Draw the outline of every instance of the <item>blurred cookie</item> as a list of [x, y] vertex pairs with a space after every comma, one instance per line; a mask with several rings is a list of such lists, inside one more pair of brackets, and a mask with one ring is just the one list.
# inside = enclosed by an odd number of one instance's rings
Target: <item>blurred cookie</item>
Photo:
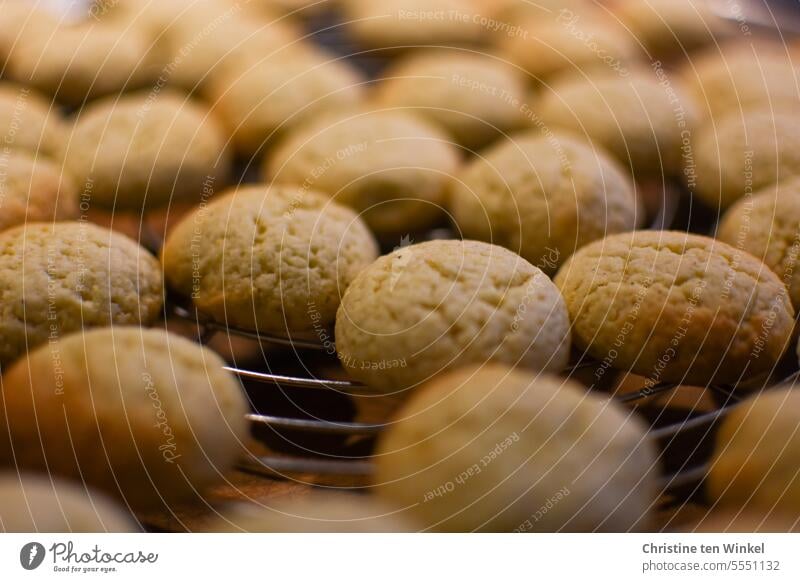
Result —
[[620, 166], [601, 149], [594, 149], [566, 133], [543, 135], [536, 131], [513, 135], [469, 163], [459, 175], [451, 204], [455, 224], [463, 236], [498, 244], [518, 253], [535, 265], [547, 272], [553, 272], [578, 248], [608, 234], [633, 230], [643, 222], [644, 210], [638, 202], [633, 182]]
[[37, 350], [4, 372], [2, 388], [0, 458], [27, 470], [37, 470], [82, 481], [120, 499], [135, 510], [152, 509], [172, 510], [176, 503], [195, 501], [208, 486], [221, 482], [243, 450], [242, 441], [247, 433], [247, 402], [237, 379], [223, 369], [224, 362], [214, 353], [189, 340], [157, 330], [118, 326], [69, 335]]
[[114, 324], [147, 325], [159, 316], [162, 304], [162, 284], [158, 262], [148, 252], [126, 237], [85, 222], [60, 222], [51, 224], [31, 223], [0, 232], [0, 294], [3, 298], [3, 309], [0, 313], [0, 363], [7, 364], [30, 349], [66, 334], [84, 328]]
[[103, 207], [139, 211], [183, 200], [199, 201], [225, 185], [230, 173], [230, 160], [223, 131], [204, 106], [180, 94], [165, 90], [156, 94], [139, 93], [119, 98], [109, 98], [95, 102], [84, 109], [77, 116], [64, 158], [65, 170], [90, 194], [92, 203]]
[[392, 66], [382, 74], [384, 78], [378, 86], [376, 99], [382, 106], [408, 109], [412, 113], [422, 116], [442, 127], [460, 144], [469, 149], [477, 149], [526, 124], [526, 83], [519, 71], [497, 58], [472, 52], [437, 51], [416, 53]]
[[740, 379], [771, 371], [786, 349], [794, 327], [794, 312], [782, 281], [760, 261], [723, 243], [706, 237], [671, 231], [640, 231], [610, 236], [581, 248], [562, 267], [554, 280], [564, 297], [571, 319], [575, 345], [612, 368], [632, 371], [656, 382], [674, 382], [704, 386], [712, 382], [735, 385]]
[[767, 106], [743, 111], [732, 110], [700, 128], [694, 140], [694, 171], [687, 174], [689, 186], [700, 199], [712, 208], [726, 208], [743, 197], [748, 197], [755, 191], [800, 175], [800, 119], [796, 109]]
[[142, 530], [131, 516], [101, 495], [75, 484], [43, 475], [9, 473], [0, 473], [0, 532], [11, 533], [136, 533]]
[[0, 20], [0, 76], [4, 75], [9, 58], [21, 40], [34, 35], [46, 34], [58, 26], [58, 21], [48, 10], [42, 9], [39, 3], [28, 0], [3, 0], [1, 7], [2, 13]]
[[315, 192], [291, 187], [271, 187], [254, 185], [240, 188], [221, 195], [207, 206], [202, 206], [182, 221], [169, 236], [161, 253], [165, 277], [170, 286], [185, 297], [190, 297], [198, 310], [227, 325], [258, 331], [289, 335], [294, 332], [325, 331], [333, 324], [341, 296], [359, 272], [377, 258], [378, 248], [367, 228], [356, 214]]
[[551, 128], [558, 127], [572, 131], [605, 148], [627, 167], [637, 179], [679, 174], [683, 167], [685, 150], [691, 146], [692, 133], [698, 121], [697, 105], [682, 90], [679, 84], [660, 69], [654, 72], [637, 68], [624, 76], [609, 73], [588, 77], [562, 77], [552, 83], [536, 108], [543, 123]]
[[645, 436], [645, 425], [618, 405], [566, 380], [490, 364], [480, 368], [469, 367], [437, 377], [421, 388], [399, 412], [381, 437], [375, 455], [376, 473], [373, 479], [376, 493], [419, 521], [424, 526], [434, 530], [456, 532], [487, 531], [512, 532], [626, 532], [646, 529], [656, 500], [658, 463], [652, 442]]
[[568, 314], [558, 290], [544, 273], [517, 255], [500, 247], [473, 241], [442, 240], [407, 246], [380, 258], [360, 274], [346, 291], [337, 315], [335, 335], [338, 356], [350, 376], [364, 383], [377, 392], [391, 392], [411, 389], [435, 375], [462, 365], [482, 364], [492, 360], [534, 369], [558, 372], [566, 366], [570, 347]]
[[31, 222], [51, 222], [76, 218], [78, 213], [78, 193], [70, 179], [62, 174], [61, 168], [45, 158], [41, 157], [37, 159], [23, 151], [13, 152], [6, 154], [0, 153], [0, 231]]
[[43, 96], [30, 88], [6, 82], [0, 82], [0, 139], [4, 148], [24, 150], [33, 155], [38, 154], [55, 158], [59, 157], [64, 146], [65, 128], [57, 106], [51, 106]]
[[324, 116], [305, 125], [282, 141], [265, 160], [264, 176], [278, 184], [288, 184], [325, 192], [336, 201], [356, 210], [377, 234], [386, 238], [401, 237], [428, 227], [442, 217], [452, 178], [458, 167], [458, 152], [445, 134], [425, 120], [408, 112], [388, 110], [354, 112], [350, 115]]

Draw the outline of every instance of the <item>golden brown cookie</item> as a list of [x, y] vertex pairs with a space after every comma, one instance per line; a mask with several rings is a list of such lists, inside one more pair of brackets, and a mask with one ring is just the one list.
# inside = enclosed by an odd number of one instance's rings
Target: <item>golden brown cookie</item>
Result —
[[95, 102], [81, 111], [77, 116], [64, 158], [65, 169], [90, 197], [92, 203], [102, 207], [137, 211], [167, 205], [174, 201], [201, 201], [224, 186], [229, 177], [231, 160], [226, 149], [226, 141], [222, 129], [204, 106], [177, 92], [165, 90], [157, 93], [139, 93], [119, 98], [109, 98]]
[[0, 315], [0, 361], [4, 366], [28, 350], [68, 333], [87, 328], [114, 324], [147, 325], [158, 317], [162, 304], [162, 285], [159, 265], [155, 258], [130, 239], [86, 222], [61, 222], [57, 223], [30, 223], [0, 233], [0, 295], [3, 299]]
[[557, 127], [571, 131], [606, 149], [634, 174], [637, 179], [678, 174], [683, 169], [685, 151], [690, 151], [692, 134], [698, 122], [697, 105], [682, 90], [678, 82], [662, 70], [635, 69], [623, 76], [608, 72], [588, 77], [562, 77], [553, 82], [535, 109], [544, 124], [552, 129]]
[[8, 471], [0, 474], [0, 532], [11, 533], [135, 533], [142, 530], [128, 513], [108, 500], [104, 496], [76, 484], [43, 475], [24, 474]]
[[722, 507], [755, 509], [761, 511], [774, 511], [784, 518], [794, 520], [800, 519], [800, 475], [797, 468], [797, 459], [800, 449], [800, 432], [797, 427], [800, 422], [800, 391], [789, 386], [769, 390], [749, 400], [728, 414], [719, 429], [706, 483], [707, 490], [714, 501]]
[[60, 167], [43, 157], [37, 159], [27, 153], [20, 151], [0, 154], [0, 231], [31, 222], [51, 222], [77, 218], [78, 211], [78, 194], [74, 185], [68, 177], [63, 175]]
[[551, 281], [543, 272], [512, 252], [497, 246], [475, 241], [439, 240], [404, 247], [380, 258], [358, 276], [348, 289], [337, 314], [335, 337], [338, 356], [350, 376], [366, 384], [376, 392], [398, 392], [411, 389], [435, 375], [463, 365], [482, 364], [491, 360], [538, 370], [559, 372], [567, 365], [570, 343], [568, 315], [561, 296]]
[[800, 175], [780, 184], [767, 187], [750, 197], [743, 198], [727, 210], [717, 231], [717, 238], [760, 259], [778, 275], [789, 290], [790, 297], [795, 308], [800, 307]]
[[295, 53], [289, 56], [280, 55], [244, 65], [231, 67], [213, 78], [208, 89], [208, 101], [213, 104], [213, 111], [223, 122], [238, 153], [244, 156], [252, 156], [260, 152], [265, 145], [277, 139], [308, 118], [325, 112], [346, 109], [359, 103], [363, 96], [362, 77], [351, 65], [322, 51]]
[[703, 202], [712, 208], [726, 208], [741, 198], [750, 196], [753, 192], [800, 175], [800, 118], [797, 114], [797, 109], [767, 106], [743, 111], [733, 110], [702, 126], [693, 139], [694, 144], [691, 171], [686, 173], [688, 186]]
[[438, 51], [422, 51], [398, 62], [385, 71], [377, 90], [376, 100], [383, 106], [403, 109], [426, 118], [443, 128], [460, 144], [469, 149], [479, 148], [526, 124], [526, 92], [525, 79], [518, 70], [497, 58], [472, 52]]
[[459, 175], [451, 204], [455, 225], [464, 237], [483, 240], [509, 248], [546, 272], [554, 272], [577, 248], [612, 233], [634, 230], [644, 220], [644, 210], [638, 202], [633, 182], [616, 161], [600, 149], [594, 149], [566, 133], [543, 135], [538, 129], [514, 135], [486, 151], [469, 163]]
[[176, 503], [196, 501], [208, 486], [221, 482], [240, 454], [247, 431], [247, 403], [238, 380], [223, 368], [224, 362], [214, 353], [189, 340], [157, 330], [118, 326], [72, 334], [38, 349], [5, 372], [2, 385], [0, 458], [7, 463], [13, 459], [21, 467], [85, 481], [89, 485], [119, 498], [135, 510], [155, 508], [172, 509]]
[[305, 125], [287, 137], [266, 159], [264, 172], [265, 178], [279, 184], [288, 184], [325, 192], [336, 201], [356, 210], [379, 236], [396, 239], [425, 228], [442, 218], [453, 176], [459, 165], [458, 151], [443, 132], [423, 119], [408, 112], [392, 110], [355, 111], [350, 115], [324, 116]]
[[741, 379], [772, 370], [790, 342], [794, 321], [794, 312], [785, 287], [777, 276], [759, 260], [726, 244], [706, 237], [671, 231], [640, 231], [611, 236], [582, 247], [561, 269], [554, 280], [564, 296], [572, 322], [575, 345], [609, 367], [632, 371], [656, 382], [664, 381], [703, 385], [713, 382], [733, 385]]
[[656, 475], [658, 464], [653, 444], [646, 436], [644, 424], [616, 403], [586, 391], [571, 381], [491, 364], [480, 368], [469, 367], [435, 378], [414, 394], [379, 440], [375, 458], [376, 472], [373, 480], [378, 495], [396, 504], [429, 529], [456, 532], [485, 531], [516, 532], [623, 532], [646, 529], [657, 495]]
[[198, 310], [227, 325], [269, 333], [322, 332], [328, 330], [334, 320], [341, 296], [359, 272], [370, 264], [378, 256], [378, 248], [367, 228], [355, 213], [317, 192], [291, 187], [272, 187], [252, 185], [227, 192], [182, 220], [169, 236], [162, 251], [162, 262], [167, 283], [182, 295], [191, 299]]
[[66, 129], [57, 107], [49, 103], [42, 95], [30, 88], [6, 82], [0, 82], [0, 144], [3, 150], [17, 149], [54, 158], [59, 157], [63, 148]]

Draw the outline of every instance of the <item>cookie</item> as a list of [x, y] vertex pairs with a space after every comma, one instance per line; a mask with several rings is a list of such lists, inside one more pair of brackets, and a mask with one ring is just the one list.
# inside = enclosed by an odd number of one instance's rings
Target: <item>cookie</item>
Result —
[[230, 135], [233, 144], [241, 156], [253, 156], [259, 153], [266, 144], [271, 143], [308, 118], [325, 112], [349, 108], [361, 102], [363, 96], [362, 77], [351, 65], [324, 52], [315, 51], [286, 57], [280, 55], [241, 67], [233, 67], [217, 76], [209, 84], [208, 99], [213, 105], [213, 113], [219, 116]]
[[6, 472], [0, 474], [0, 533], [106, 533], [136, 533], [142, 531], [137, 523], [122, 509], [101, 495], [88, 490], [78, 485], [50, 477]]
[[800, 307], [800, 175], [781, 184], [770, 186], [756, 193], [751, 197], [741, 199], [725, 212], [717, 232], [717, 238], [760, 259], [779, 276], [788, 289], [790, 298], [795, 309]]
[[403, 108], [428, 119], [446, 131], [461, 145], [469, 149], [477, 149], [515, 129], [524, 126], [528, 119], [525, 115], [526, 87], [524, 78], [519, 71], [496, 58], [474, 52], [432, 51], [416, 53], [390, 67], [383, 75], [377, 89], [376, 101], [386, 107]]
[[20, 83], [31, 86], [67, 105], [78, 106], [88, 100], [154, 85], [161, 67], [154, 59], [150, 52], [150, 41], [133, 29], [126, 29], [88, 20], [84, 23], [71, 26], [63, 25], [47, 33], [31, 35], [20, 40], [9, 59], [8, 70], [9, 77]]
[[170, 234], [161, 253], [166, 282], [180, 294], [191, 298], [198, 311], [230, 326], [280, 334], [296, 332], [323, 332], [333, 323], [341, 296], [359, 272], [376, 259], [378, 248], [367, 228], [355, 213], [331, 201], [324, 195], [299, 188], [258, 186], [254, 185], [227, 192], [188, 216]]
[[404, 247], [380, 258], [361, 273], [346, 291], [337, 315], [335, 334], [338, 357], [349, 375], [379, 393], [398, 392], [413, 388], [433, 376], [462, 365], [482, 364], [490, 360], [541, 370], [558, 372], [566, 366], [571, 346], [568, 315], [562, 298], [551, 281], [543, 272], [512, 252], [497, 246], [475, 241], [438, 240]]
[[701, 112], [707, 117], [718, 119], [729, 113], [741, 114], [752, 108], [795, 108], [800, 107], [800, 93], [797, 88], [800, 81], [800, 70], [797, 59], [789, 59], [784, 44], [761, 41], [755, 42], [730, 42], [692, 56], [691, 62], [682, 67], [681, 75], [686, 88], [702, 106]]
[[637, 179], [653, 177], [660, 180], [664, 175], [678, 175], [683, 168], [685, 151], [691, 148], [691, 137], [699, 118], [696, 104], [682, 90], [679, 84], [662, 70], [654, 72], [636, 68], [623, 76], [609, 72], [591, 77], [580, 76], [561, 78], [553, 82], [535, 109], [546, 127], [567, 129], [585, 137], [597, 146], [604, 147], [627, 167]]
[[0, 363], [5, 365], [29, 350], [63, 335], [84, 328], [118, 324], [149, 324], [159, 316], [162, 304], [162, 284], [158, 262], [148, 252], [126, 237], [86, 222], [61, 222], [52, 224], [30, 223], [0, 233], [0, 296], [4, 297], [0, 316]]
[[392, 239], [426, 228], [442, 218], [452, 178], [459, 165], [458, 152], [444, 133], [421, 118], [410, 113], [394, 110], [354, 112], [350, 115], [326, 116], [305, 125], [282, 141], [265, 160], [264, 176], [275, 183], [296, 185], [325, 192], [338, 202], [355, 209], [378, 235]]
[[796, 109], [766, 106], [743, 111], [733, 110], [702, 126], [694, 139], [693, 171], [687, 174], [688, 187], [710, 208], [725, 208], [758, 190], [800, 175], [800, 119]]
[[796, 460], [800, 450], [800, 433], [797, 429], [799, 421], [800, 392], [790, 386], [766, 391], [750, 399], [729, 413], [722, 423], [716, 437], [715, 448], [705, 483], [710, 496], [719, 506], [738, 509], [743, 508], [772, 511], [788, 519], [796, 520], [800, 518], [800, 480]]
[[33, 352], [5, 372], [2, 385], [0, 456], [5, 463], [14, 461], [20, 468], [76, 479], [118, 498], [135, 510], [172, 509], [175, 504], [195, 500], [209, 486], [220, 482], [242, 452], [242, 441], [247, 433], [247, 402], [238, 380], [223, 368], [224, 362], [214, 353], [189, 340], [157, 330], [118, 326], [71, 334]]
[[393, 508], [370, 497], [361, 495], [313, 492], [298, 498], [281, 499], [266, 506], [238, 504], [208, 524], [206, 531], [218, 533], [412, 533], [418, 530], [413, 523], [397, 514]]
[[17, 149], [53, 158], [59, 158], [64, 144], [65, 130], [63, 121], [57, 108], [50, 105], [44, 97], [30, 88], [6, 82], [0, 82], [0, 142], [3, 150]]
[[200, 201], [225, 184], [229, 177], [231, 162], [223, 130], [205, 107], [178, 93], [165, 90], [156, 94], [138, 93], [123, 97], [100, 100], [83, 109], [77, 116], [64, 157], [65, 169], [91, 197], [91, 203], [101, 207], [138, 211], [166, 205], [183, 200]]
[[31, 222], [51, 222], [77, 218], [78, 211], [78, 194], [76, 188], [66, 176], [62, 175], [61, 168], [43, 157], [37, 159], [22, 151], [5, 153], [0, 153], [0, 231]]
[[642, 223], [644, 212], [639, 203], [633, 183], [617, 162], [600, 149], [593, 149], [567, 134], [543, 134], [538, 130], [514, 135], [476, 157], [459, 173], [451, 204], [456, 229], [465, 237], [483, 240], [509, 248], [546, 272], [554, 272], [577, 248], [609, 234], [633, 230]]
[[694, 0], [649, 0], [645, 2], [638, 0], [624, 0], [614, 5], [613, 10], [628, 29], [637, 42], [642, 44], [652, 59], [678, 57], [684, 56], [690, 52], [719, 41], [731, 35], [735, 30], [735, 26], [728, 20], [723, 19], [708, 6], [706, 2]]
[[474, 0], [342, 0], [342, 7], [346, 31], [352, 40], [367, 49], [387, 49], [395, 51], [434, 46], [473, 46], [481, 42], [487, 31], [480, 23], [479, 4]]
[[641, 56], [639, 47], [627, 31], [592, 5], [581, 7], [557, 7], [521, 20], [518, 29], [513, 29], [513, 33], [498, 37], [498, 49], [501, 55], [528, 73], [530, 82], [535, 85], [550, 83], [550, 79], [561, 74], [581, 76], [594, 72], [624, 74]]
[[701, 385], [712, 383], [735, 384], [741, 379], [772, 370], [790, 340], [794, 323], [794, 312], [783, 282], [760, 261], [725, 244], [706, 237], [671, 231], [640, 231], [611, 236], [583, 247], [561, 268], [554, 281], [564, 296], [572, 322], [573, 337], [576, 346], [608, 367], [632, 371], [654, 381]]
[[402, 508], [428, 529], [455, 532], [625, 532], [646, 529], [658, 493], [655, 478], [658, 464], [653, 443], [646, 438], [644, 424], [615, 402], [586, 391], [571, 381], [490, 364], [480, 368], [468, 367], [433, 379], [412, 396], [377, 443], [374, 482], [376, 494]]

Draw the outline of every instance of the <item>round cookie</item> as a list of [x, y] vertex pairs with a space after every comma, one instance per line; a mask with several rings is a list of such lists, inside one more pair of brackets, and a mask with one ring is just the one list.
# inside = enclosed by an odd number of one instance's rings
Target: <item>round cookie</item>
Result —
[[78, 213], [78, 193], [71, 181], [63, 175], [60, 168], [45, 158], [37, 159], [22, 151], [0, 154], [0, 231], [31, 222], [50, 222], [76, 218]]
[[768, 106], [750, 109], [743, 112], [732, 110], [713, 122], [702, 126], [694, 141], [694, 153], [695, 171], [687, 176], [694, 177], [694, 194], [712, 208], [726, 208], [741, 198], [763, 188], [800, 175], [800, 116], [791, 108], [780, 109]]
[[416, 53], [399, 62], [383, 73], [384, 78], [378, 86], [376, 100], [385, 107], [406, 108], [442, 127], [460, 144], [469, 149], [477, 149], [515, 129], [525, 125], [524, 105], [526, 97], [525, 81], [519, 71], [496, 58], [478, 53], [446, 51]]
[[554, 272], [577, 248], [609, 234], [633, 230], [641, 224], [645, 214], [638, 202], [633, 182], [617, 163], [601, 150], [596, 150], [565, 134], [542, 135], [537, 130], [514, 136], [493, 147], [469, 163], [461, 172], [450, 203], [455, 223], [462, 236], [499, 244], [516, 252], [535, 265], [548, 272]]
[[692, 0], [624, 0], [615, 4], [613, 8], [616, 14], [629, 29], [635, 40], [643, 46], [652, 58], [667, 58], [684, 55], [705, 45], [709, 45], [731, 34], [734, 29], [730, 22], [717, 15], [704, 1]]
[[65, 170], [91, 195], [91, 202], [102, 207], [136, 211], [165, 205], [182, 200], [196, 201], [224, 185], [230, 174], [231, 161], [227, 151], [224, 133], [205, 107], [178, 93], [163, 91], [155, 95], [140, 93], [118, 98], [108, 98], [91, 104], [78, 114], [64, 157]]
[[795, 308], [800, 307], [800, 175], [781, 184], [770, 186], [756, 193], [750, 198], [741, 199], [726, 211], [718, 228], [717, 238], [760, 259], [780, 277], [788, 289], [790, 298]]
[[719, 241], [701, 236], [669, 231], [640, 231], [611, 236], [583, 247], [564, 264], [555, 279], [569, 309], [575, 345], [595, 358], [617, 369], [630, 370], [653, 380], [704, 386], [713, 382], [733, 385], [741, 379], [772, 370], [784, 352], [792, 334], [794, 314], [786, 289], [778, 277], [760, 261]]
[[67, 105], [78, 106], [86, 101], [100, 97], [138, 89], [156, 82], [161, 67], [154, 61], [150, 51], [150, 41], [135, 29], [125, 29], [100, 22], [88, 22], [72, 26], [61, 26], [47, 33], [31, 35], [20, 40], [9, 60], [8, 72], [10, 77], [20, 83], [31, 86]]
[[188, 216], [171, 232], [162, 251], [162, 261], [165, 277], [170, 286], [184, 296], [191, 297], [198, 310], [227, 325], [264, 332], [283, 334], [327, 329], [333, 323], [341, 296], [359, 272], [378, 257], [378, 248], [367, 228], [354, 212], [331, 201], [324, 195], [299, 188], [286, 187], [246, 186], [222, 195]]
[[30, 349], [63, 335], [83, 328], [119, 324], [147, 325], [159, 316], [162, 304], [162, 284], [158, 262], [144, 249], [128, 238], [86, 222], [30, 223], [0, 233], [0, 293], [3, 299], [0, 315], [0, 364], [7, 364]]
[[683, 93], [680, 86], [669, 79], [664, 71], [654, 73], [643, 69], [631, 70], [627, 76], [607, 73], [591, 77], [566, 77], [555, 80], [536, 108], [543, 123], [552, 128], [558, 127], [572, 131], [605, 148], [633, 172], [636, 177], [655, 177], [659, 179], [666, 174], [678, 174], [683, 166], [683, 155], [698, 120], [696, 104]]
[[459, 165], [458, 152], [445, 134], [418, 116], [397, 110], [359, 112], [333, 117], [324, 116], [303, 126], [280, 143], [265, 161], [264, 176], [277, 184], [291, 184], [325, 192], [335, 200], [356, 210], [377, 234], [387, 238], [399, 237], [426, 228], [442, 217], [452, 179]]
[[238, 380], [223, 369], [224, 363], [216, 354], [185, 338], [156, 330], [117, 326], [72, 334], [33, 352], [6, 371], [3, 378], [0, 426], [0, 459], [7, 463], [14, 461], [23, 469], [40, 471], [75, 479], [120, 498], [134, 510], [171, 509], [175, 504], [195, 500], [209, 486], [220, 482], [243, 451], [242, 441], [247, 435], [247, 402]]
[[544, 14], [536, 14], [521, 21], [519, 33], [505, 36], [499, 43], [499, 52], [507, 59], [529, 73], [532, 84], [543, 84], [561, 73], [581, 76], [596, 71], [600, 73], [611, 72], [617, 75], [627, 74], [629, 66], [640, 58], [640, 50], [635, 41], [625, 29], [591, 5], [586, 7], [555, 8]]
[[435, 378], [414, 394], [379, 440], [376, 451], [374, 485], [378, 495], [404, 509], [428, 529], [456, 532], [487, 531], [510, 532], [623, 532], [646, 529], [657, 498], [656, 470], [658, 465], [653, 443], [647, 439], [644, 424], [614, 402], [586, 391], [574, 382], [495, 365], [478, 368], [469, 367]]
[[788, 58], [785, 46], [778, 43], [760, 41], [753, 44], [749, 42], [730, 42], [692, 56], [691, 62], [684, 66], [681, 73], [686, 88], [702, 106], [702, 113], [716, 119], [728, 113], [741, 114], [752, 108], [800, 108], [800, 94], [798, 87], [800, 80], [800, 61]]
[[0, 532], [11, 533], [135, 533], [142, 531], [131, 516], [102, 496], [67, 482], [42, 476], [30, 475], [20, 475], [10, 472], [0, 473]]
[[398, 515], [395, 509], [365, 495], [322, 493], [313, 492], [298, 498], [284, 499], [270, 503], [269, 507], [240, 504], [225, 512], [206, 527], [205, 531], [217, 533], [411, 533], [417, 531], [413, 523]]
[[59, 157], [63, 147], [66, 130], [57, 108], [52, 106], [37, 92], [29, 88], [6, 82], [0, 82], [0, 141], [4, 148], [21, 150], [54, 158]]
[[241, 156], [252, 156], [260, 152], [266, 144], [275, 140], [310, 117], [330, 111], [344, 110], [357, 104], [363, 99], [362, 76], [346, 62], [322, 53], [315, 52], [285, 56], [281, 55], [255, 63], [234, 67], [215, 76], [208, 87], [208, 100], [230, 134], [232, 142]]
[[357, 277], [345, 294], [337, 314], [335, 334], [337, 353], [348, 374], [379, 393], [396, 392], [412, 388], [435, 375], [462, 365], [482, 364], [490, 360], [541, 370], [558, 372], [566, 366], [571, 348], [568, 315], [562, 298], [551, 281], [543, 272], [512, 252], [497, 246], [475, 241], [439, 240], [404, 247], [380, 258]]
[[795, 520], [800, 519], [800, 474], [797, 467], [797, 457], [800, 452], [800, 432], [797, 427], [800, 422], [800, 392], [793, 386], [768, 390], [750, 399], [728, 414], [721, 425], [716, 438], [715, 450], [705, 482], [708, 494], [719, 506], [774, 511], [785, 518]]
[[360, 45], [368, 49], [404, 50], [421, 47], [442, 46], [472, 46], [481, 42], [487, 31], [475, 19], [480, 17], [477, 0], [342, 0], [343, 19], [349, 36]]

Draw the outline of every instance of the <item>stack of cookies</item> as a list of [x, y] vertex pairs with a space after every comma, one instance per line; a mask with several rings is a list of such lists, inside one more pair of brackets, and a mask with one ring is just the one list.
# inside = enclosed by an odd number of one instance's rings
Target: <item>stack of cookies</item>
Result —
[[[326, 2], [295, 0], [94, 0], [81, 12], [62, 13], [25, 0], [0, 2], [0, 471], [0, 527], [20, 531], [130, 531], [186, 508], [196, 515], [225, 497], [250, 497], [196, 528], [206, 531], [629, 531], [659, 528], [660, 462], [647, 419], [612, 397], [629, 385], [693, 387], [705, 407], [716, 409], [709, 385], [740, 395], [794, 368], [795, 312], [800, 302], [800, 58], [776, 36], [724, 17], [697, 0], [330, 0]], [[261, 405], [225, 362], [255, 361], [259, 371], [309, 376], [322, 369], [360, 385], [354, 416], [383, 400], [381, 437], [366, 446], [376, 468], [362, 496], [312, 493], [301, 503], [239, 492], [235, 467], [264, 449], [249, 436], [247, 415]], [[795, 393], [788, 387], [754, 399], [726, 421], [709, 466], [708, 501], [766, 516], [775, 507], [799, 517]], [[320, 344], [330, 356], [321, 368], [305, 364], [298, 340]], [[200, 346], [207, 325], [226, 331], [226, 341]], [[15, 500], [28, 495], [40, 501], [26, 514]], [[272, 352], [268, 338], [297, 346]], [[61, 504], [58, 518], [43, 510]]]

